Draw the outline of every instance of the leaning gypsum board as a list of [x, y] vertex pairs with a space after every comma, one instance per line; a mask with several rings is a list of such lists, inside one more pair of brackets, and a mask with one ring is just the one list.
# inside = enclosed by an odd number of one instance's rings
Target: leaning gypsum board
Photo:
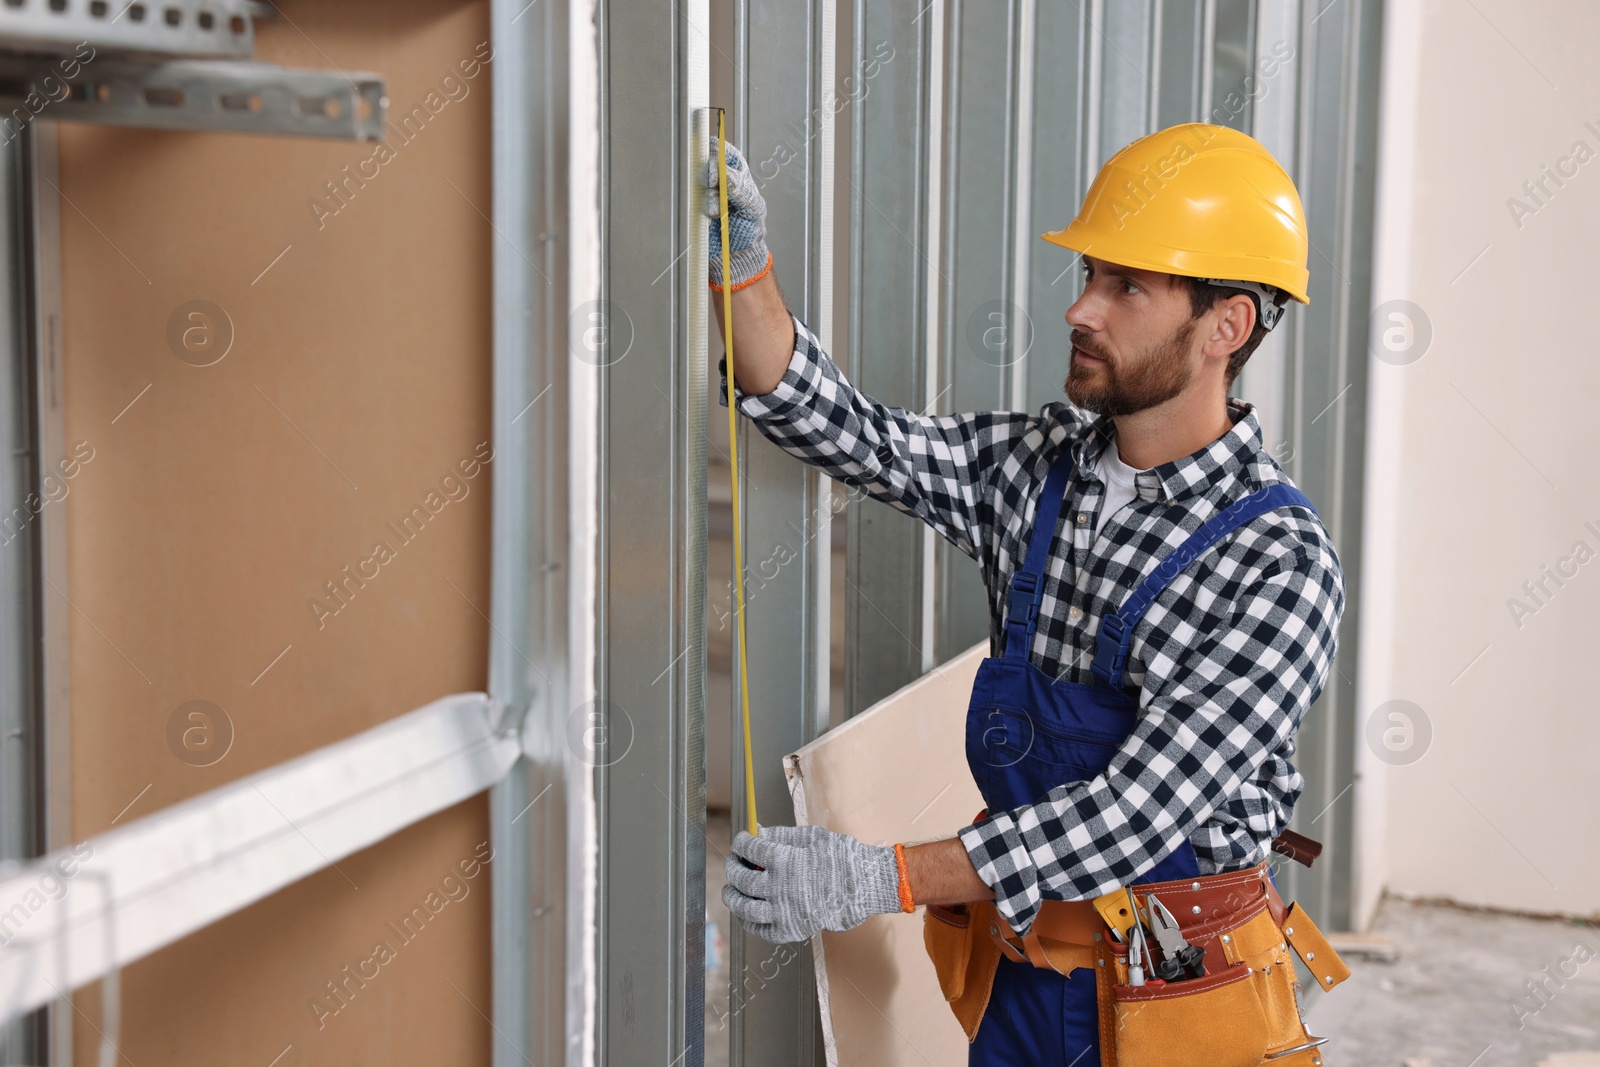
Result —
[[[362, 733], [222, 786], [37, 860], [0, 883], [0, 1020], [25, 1012], [181, 938], [355, 852], [487, 788], [505, 775], [521, 751], [514, 728], [496, 732], [490, 701], [483, 693], [450, 695]], [[62, 879], [58, 863], [73, 873]]]
[[[967, 765], [963, 739], [969, 699], [978, 668], [989, 648], [986, 640], [947, 661], [786, 757], [785, 768], [797, 825], [815, 825], [850, 834], [872, 845], [949, 837], [969, 823], [984, 803]], [[960, 1067], [968, 1062], [969, 1044], [942, 994], [924, 946], [924, 915], [896, 912], [872, 916], [850, 932], [822, 932], [812, 939], [826, 1062], [831, 1066], [871, 1063], [876, 1067]]]

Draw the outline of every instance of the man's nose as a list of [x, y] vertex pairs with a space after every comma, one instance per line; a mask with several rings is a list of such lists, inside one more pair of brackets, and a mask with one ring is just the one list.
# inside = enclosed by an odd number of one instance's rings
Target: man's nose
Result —
[[1080, 296], [1066, 311], [1064, 317], [1068, 327], [1088, 333], [1096, 332], [1101, 324], [1098, 313], [1095, 309], [1092, 302], [1086, 296]]

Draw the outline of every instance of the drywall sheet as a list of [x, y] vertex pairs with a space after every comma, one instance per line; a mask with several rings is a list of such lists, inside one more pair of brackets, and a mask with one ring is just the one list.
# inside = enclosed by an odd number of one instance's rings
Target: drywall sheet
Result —
[[[789, 757], [785, 763], [798, 823], [826, 826], [876, 844], [924, 841], [952, 836], [982, 809], [982, 799], [966, 765], [963, 740], [965, 715], [975, 674], [988, 649], [987, 640], [893, 694]], [[849, 932], [822, 934], [816, 951], [818, 984], [830, 1064], [882, 1067], [960, 1067], [967, 1062], [968, 1043], [942, 995], [923, 946], [921, 910], [914, 914], [878, 915]]]
[[[68, 587], [47, 594], [70, 599], [73, 836], [78, 840], [410, 711], [449, 693], [484, 690], [488, 643], [491, 435], [490, 41], [487, 3], [290, 0], [277, 19], [258, 21], [258, 59], [288, 66], [376, 71], [387, 79], [391, 120], [385, 145], [61, 125], [59, 171], [66, 438], [82, 447], [68, 498]], [[122, 974], [121, 1062], [156, 1064], [488, 1063], [490, 1046], [489, 831], [481, 795], [445, 811], [131, 966]], [[79, 994], [74, 1062], [94, 1064], [101, 1020], [97, 988]]]

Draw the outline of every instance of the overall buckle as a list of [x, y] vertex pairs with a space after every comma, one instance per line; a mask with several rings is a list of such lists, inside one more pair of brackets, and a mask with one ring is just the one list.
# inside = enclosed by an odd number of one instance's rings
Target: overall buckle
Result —
[[[1008, 650], [1013, 641], [1026, 642], [1038, 616], [1040, 598], [1039, 594], [1040, 581], [1038, 575], [1027, 572], [1020, 572], [1013, 575], [1006, 622], [1007, 642]], [[1026, 655], [1026, 647], [1022, 653]]]
[[1105, 684], [1114, 686], [1120, 684], [1120, 679], [1129, 659], [1131, 635], [1127, 622], [1116, 614], [1109, 614], [1102, 617], [1099, 630], [1095, 639], [1095, 654], [1091, 669], [1092, 675]]

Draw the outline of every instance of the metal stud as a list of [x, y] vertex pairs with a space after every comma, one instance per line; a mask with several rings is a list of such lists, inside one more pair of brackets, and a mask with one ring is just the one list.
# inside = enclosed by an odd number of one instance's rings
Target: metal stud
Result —
[[1191, 889], [1197, 892], [1201, 890], [1202, 886], [1200, 882], [1197, 881], [1192, 883]]
[[1195, 904], [1197, 905], [1193, 905], [1191, 910], [1193, 914], [1197, 915], [1201, 914], [1202, 910], [1201, 905]]
[[1332, 984], [1334, 980], [1332, 976], [1327, 976], [1324, 981], [1328, 984]]
[[1285, 931], [1286, 936], [1293, 936], [1295, 930], [1291, 927], [1289, 928], [1285, 928], [1284, 933]]
[[1106, 959], [1102, 958], [1097, 961], [1100, 967], [1105, 967], [1105, 960]]
[[1309, 962], [1315, 958], [1315, 952], [1308, 952], [1305, 958]]
[[1099, 943], [1102, 939], [1102, 935], [1097, 932], [1094, 936], [1094, 940]]
[[1220, 939], [1223, 944], [1227, 944], [1231, 943], [1231, 936], [1227, 934], [1223, 934]]

